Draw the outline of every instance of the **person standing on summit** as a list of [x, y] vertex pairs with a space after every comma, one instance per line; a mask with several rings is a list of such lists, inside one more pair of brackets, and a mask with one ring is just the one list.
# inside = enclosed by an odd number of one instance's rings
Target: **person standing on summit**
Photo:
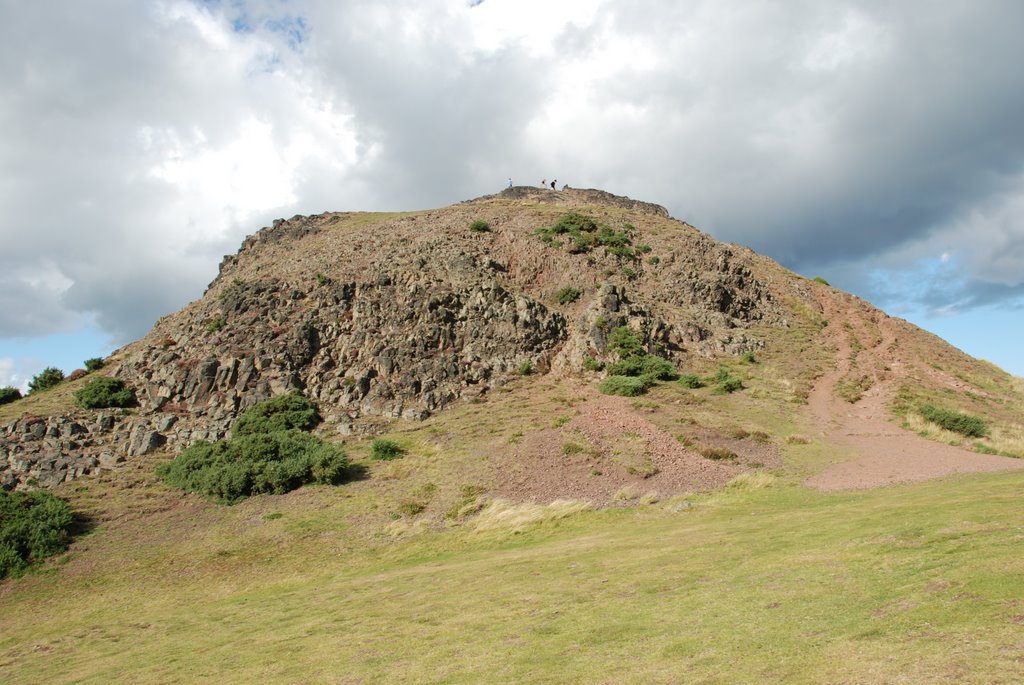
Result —
[[551, 189], [555, 191], [556, 187], [557, 180], [553, 180], [550, 185]]

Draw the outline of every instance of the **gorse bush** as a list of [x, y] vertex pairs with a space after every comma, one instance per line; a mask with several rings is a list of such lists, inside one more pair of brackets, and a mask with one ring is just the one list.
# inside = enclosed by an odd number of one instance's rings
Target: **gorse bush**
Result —
[[[663, 358], [647, 353], [636, 335], [627, 326], [621, 326], [614, 329], [609, 338], [609, 347], [619, 355], [620, 360], [606, 366], [610, 376], [598, 385], [599, 391], [609, 394], [632, 396], [642, 394], [658, 380], [673, 380], [679, 377], [672, 363]], [[634, 379], [630, 382], [623, 381], [624, 378]]]
[[94, 372], [99, 370], [103, 368], [105, 364], [104, 360], [101, 358], [92, 358], [84, 360], [84, 364], [86, 371], [90, 372]]
[[235, 437], [294, 429], [309, 431], [316, 427], [321, 420], [315, 405], [297, 391], [275, 397], [249, 408], [240, 415], [232, 428], [232, 432]]
[[984, 437], [988, 435], [988, 426], [981, 418], [958, 412], [944, 409], [929, 405], [922, 405], [919, 410], [922, 417], [929, 421], [938, 425], [945, 429], [970, 437]]
[[300, 430], [291, 429], [268, 433], [255, 433], [213, 443], [199, 441], [185, 450], [174, 460], [157, 468], [157, 475], [170, 484], [225, 504], [232, 504], [252, 495], [286, 493], [308, 483], [337, 484], [348, 475], [349, 463], [342, 450]]
[[543, 241], [552, 246], [560, 246], [567, 243], [569, 253], [584, 253], [601, 246], [605, 247], [609, 253], [621, 257], [635, 257], [630, 247], [632, 227], [627, 224], [618, 231], [606, 225], [599, 224], [589, 217], [576, 213], [570, 213], [560, 217], [553, 226], [537, 229], [536, 233]]
[[0, 388], [0, 405], [6, 404], [21, 399], [22, 395], [19, 389], [9, 386]]
[[641, 343], [629, 327], [625, 326], [619, 326], [613, 330], [609, 338], [609, 347], [623, 358], [644, 354], [646, 352]]
[[353, 474], [347, 458], [341, 449], [305, 432], [319, 423], [319, 416], [315, 406], [298, 392], [273, 398], [244, 411], [233, 427], [233, 438], [212, 443], [200, 441], [182, 451], [174, 460], [157, 468], [157, 475], [170, 484], [226, 504], [232, 504], [251, 495], [287, 492], [308, 483], [337, 484]]
[[479, 219], [472, 221], [469, 225], [469, 230], [475, 232], [488, 232], [490, 229], [489, 224], [485, 221]]
[[649, 354], [644, 354], [627, 358], [611, 364], [607, 368], [609, 374], [631, 376], [648, 376], [656, 380], [674, 380], [679, 377], [675, 368], [668, 360]]
[[390, 460], [398, 458], [405, 454], [405, 449], [393, 441], [385, 439], [375, 439], [371, 444], [371, 458], [377, 460]]
[[572, 303], [579, 299], [582, 293], [580, 290], [572, 287], [564, 287], [558, 291], [556, 298], [559, 303], [564, 305]]
[[0, 579], [10, 575], [19, 575], [32, 564], [66, 549], [70, 537], [69, 530], [73, 521], [72, 511], [68, 503], [46, 491], [29, 492], [0, 492]]
[[59, 369], [55, 367], [48, 367], [34, 377], [29, 384], [29, 392], [32, 393], [39, 391], [43, 391], [54, 387], [62, 382], [65, 377], [63, 372]]
[[682, 374], [679, 379], [680, 383], [684, 387], [691, 389], [695, 389], [703, 387], [704, 383], [697, 374]]
[[108, 377], [97, 377], [86, 382], [84, 386], [74, 393], [75, 402], [80, 407], [87, 409], [118, 407], [129, 407], [135, 403], [132, 391], [125, 386], [124, 382], [120, 379]]
[[647, 377], [635, 376], [612, 375], [601, 381], [598, 386], [599, 391], [605, 394], [624, 396], [638, 396], [644, 394], [654, 381]]
[[720, 367], [711, 380], [714, 384], [712, 391], [715, 394], [730, 394], [744, 388], [743, 384], [741, 379], [732, 375], [728, 368], [724, 367]]

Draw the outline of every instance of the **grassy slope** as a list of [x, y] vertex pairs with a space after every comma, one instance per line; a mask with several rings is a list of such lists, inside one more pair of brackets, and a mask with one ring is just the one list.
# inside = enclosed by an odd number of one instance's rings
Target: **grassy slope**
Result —
[[[371, 470], [369, 479], [336, 488], [316, 487], [221, 508], [154, 483], [151, 462], [72, 484], [63, 491], [98, 526], [64, 557], [37, 574], [0, 584], [0, 682], [101, 682], [453, 682], [1013, 682], [1024, 654], [1018, 635], [1024, 611], [1018, 588], [1024, 565], [1024, 537], [1016, 513], [1024, 482], [1022, 474], [957, 479], [857, 494], [824, 495], [790, 484], [834, 457], [823, 443], [789, 444], [784, 439], [802, 430], [789, 386], [776, 377], [776, 364], [768, 351], [760, 364], [731, 363], [749, 386], [742, 394], [718, 396], [665, 383], [637, 402], [650, 420], [671, 431], [694, 425], [769, 431], [786, 452], [789, 467], [774, 489], [691, 496], [648, 506], [591, 511], [516, 532], [506, 529], [475, 531], [475, 518], [445, 519], [462, 485], [486, 485], [493, 475], [491, 457], [520, 434], [550, 427], [554, 418], [573, 414], [581, 386], [548, 378], [521, 379], [483, 404], [467, 404], [389, 435], [410, 449], [404, 460], [367, 463], [368, 441], [350, 440], [348, 450]], [[427, 508], [414, 518], [400, 514], [406, 501], [421, 501]]]
[[[1017, 513], [1024, 475], [965, 478], [856, 494], [828, 496], [793, 486], [692, 497], [688, 509], [670, 504], [589, 512], [514, 534], [509, 531], [474, 532], [469, 525], [351, 548], [333, 533], [347, 526], [332, 500], [345, 497], [344, 489], [319, 488], [228, 509], [186, 503], [87, 540], [92, 566], [84, 570], [72, 559], [64, 569], [16, 580], [1, 599], [0, 678], [6, 682], [277, 682], [1014, 682], [1020, 673], [1024, 537]], [[269, 520], [259, 512], [269, 506], [285, 515]]]

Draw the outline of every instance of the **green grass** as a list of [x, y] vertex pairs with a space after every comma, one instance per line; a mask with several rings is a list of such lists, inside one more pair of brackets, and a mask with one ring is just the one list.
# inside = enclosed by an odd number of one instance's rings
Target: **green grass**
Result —
[[[576, 512], [567, 518], [535, 517], [533, 526], [479, 530], [468, 524], [351, 549], [334, 534], [346, 525], [344, 498], [335, 489], [311, 488], [261, 503], [283, 517], [268, 520], [255, 500], [227, 510], [201, 506], [91, 537], [66, 566], [1, 585], [0, 681], [9, 682], [254, 682], [498, 682], [735, 683], [1013, 682], [1019, 673], [1021, 604], [1019, 578], [1024, 569], [1024, 536], [1017, 517], [1024, 475], [1016, 474], [957, 479], [855, 494], [829, 495], [786, 485], [671, 500], [657, 505]], [[310, 526], [287, 527], [300, 509]]]

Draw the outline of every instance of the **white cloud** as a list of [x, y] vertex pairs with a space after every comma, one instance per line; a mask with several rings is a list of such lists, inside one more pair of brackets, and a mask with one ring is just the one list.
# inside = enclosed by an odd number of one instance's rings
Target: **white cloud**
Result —
[[1023, 263], [1024, 77], [1018, 27], [1024, 23], [1024, 4], [1009, 1], [868, 3], [850, 1], [766, 3], [729, 2], [488, 0], [473, 6], [463, 0], [159, 1], [98, 0], [61, 6], [6, 2], [0, 33], [0, 126], [20, 133], [0, 138], [0, 212], [0, 337], [63, 330], [88, 313], [120, 342], [142, 334], [156, 318], [199, 295], [223, 253], [276, 216], [345, 209], [407, 209], [436, 206], [499, 190], [510, 175], [518, 183], [537, 183], [543, 176], [654, 201], [720, 237], [749, 244], [798, 268], [848, 273], [847, 287], [871, 293], [868, 266], [915, 274], [919, 260], [945, 254], [963, 285], [957, 304], [1015, 298]]

